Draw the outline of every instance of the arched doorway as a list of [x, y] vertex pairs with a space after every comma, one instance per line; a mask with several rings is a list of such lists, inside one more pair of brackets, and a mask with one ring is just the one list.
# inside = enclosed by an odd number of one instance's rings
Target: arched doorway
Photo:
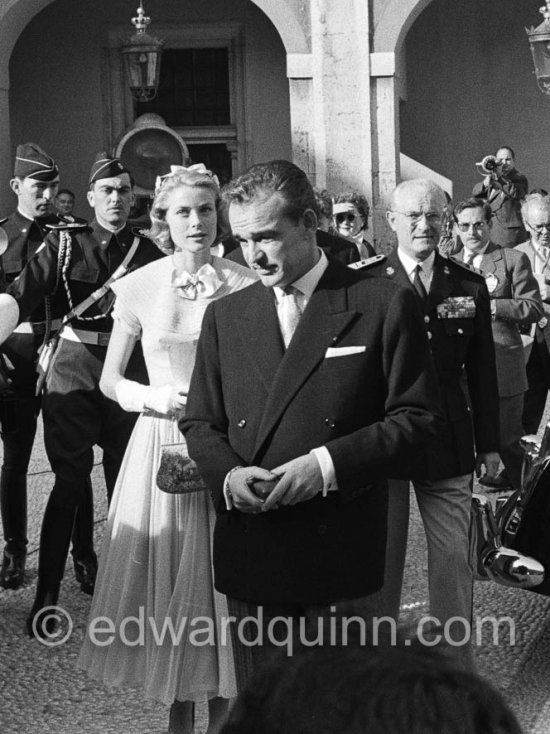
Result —
[[[29, 139], [38, 141], [59, 160], [65, 184], [76, 190], [78, 200], [84, 201], [86, 174], [96, 151], [113, 147], [117, 137], [133, 119], [118, 56], [118, 41], [109, 52], [111, 29], [125, 37], [131, 33], [130, 18], [133, 11], [126, 1], [98, 0], [92, 8], [83, 3], [76, 17], [73, 0], [13, 0], [0, 13], [0, 63], [3, 59], [5, 87], [1, 87], [2, 73], [0, 68], [0, 118], [5, 130], [12, 129], [11, 144], [6, 134], [0, 156], [4, 170], [11, 170], [13, 150], [16, 143]], [[171, 43], [176, 28], [181, 27], [187, 40], [197, 28], [197, 39], [202, 38], [206, 28], [209, 41], [216, 45], [223, 44], [230, 36], [235, 52], [230, 71], [233, 88], [242, 87], [242, 93], [233, 106], [235, 114], [230, 123], [239, 128], [237, 144], [247, 152], [238, 159], [240, 168], [253, 160], [292, 156], [289, 90], [287, 75], [287, 53], [300, 54], [307, 50], [307, 40], [293, 2], [285, 0], [235, 0], [229, 5], [223, 0], [186, 0], [186, 11], [183, 19], [180, 0], [145, 1], [145, 8], [153, 17], [152, 30], [162, 36], [163, 23]], [[0, 183], [3, 212], [14, 204], [5, 180]], [[111, 94], [113, 76], [119, 93]], [[29, 55], [28, 48], [40, 49], [40, 54]]]
[[534, 77], [530, 51], [524, 28], [526, 24], [539, 22], [532, 10], [512, 0], [493, 0], [481, 3], [476, 0], [437, 0], [424, 9], [411, 26], [405, 38], [404, 57], [407, 71], [400, 117], [401, 151], [454, 180], [454, 198], [459, 199], [469, 195], [474, 184], [481, 179], [474, 164], [501, 145], [510, 145], [515, 149], [518, 168], [527, 175], [531, 186], [548, 188], [550, 156], [546, 142], [550, 134], [550, 118], [547, 98], [538, 90]]

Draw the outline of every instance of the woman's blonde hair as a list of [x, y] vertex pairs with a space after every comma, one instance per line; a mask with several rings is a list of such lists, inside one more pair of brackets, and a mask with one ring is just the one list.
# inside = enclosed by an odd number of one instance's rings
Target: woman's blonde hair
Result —
[[230, 232], [225, 211], [225, 207], [221, 199], [219, 185], [210, 172], [204, 172], [188, 170], [169, 174], [163, 179], [155, 195], [150, 213], [151, 223], [150, 229], [144, 233], [164, 252], [170, 254], [174, 251], [174, 244], [170, 236], [169, 226], [166, 222], [166, 218], [169, 196], [173, 190], [183, 186], [194, 188], [207, 188], [214, 194], [217, 217], [217, 226], [216, 241]]

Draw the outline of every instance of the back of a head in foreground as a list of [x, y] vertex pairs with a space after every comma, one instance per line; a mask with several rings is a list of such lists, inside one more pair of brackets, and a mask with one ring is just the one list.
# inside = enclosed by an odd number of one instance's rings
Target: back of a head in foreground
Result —
[[521, 734], [521, 727], [502, 697], [492, 686], [475, 674], [462, 671], [453, 666], [436, 651], [399, 646], [380, 648], [319, 648], [276, 660], [257, 673], [239, 697], [221, 734]]

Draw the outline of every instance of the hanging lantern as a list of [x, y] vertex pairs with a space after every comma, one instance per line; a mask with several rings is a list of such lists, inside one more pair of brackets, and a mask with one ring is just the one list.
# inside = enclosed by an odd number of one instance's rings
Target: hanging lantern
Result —
[[550, 94], [550, 0], [546, 0], [546, 5], [539, 9], [545, 20], [537, 27], [526, 28], [526, 32], [528, 36], [532, 54], [538, 86], [540, 90], [546, 94]]
[[129, 40], [122, 44], [121, 51], [123, 55], [126, 77], [133, 96], [138, 101], [151, 101], [156, 95], [158, 90], [162, 49], [164, 41], [156, 38], [147, 33], [147, 29], [151, 22], [151, 18], [145, 16], [143, 1], [137, 10], [138, 16], [131, 19], [137, 31]]

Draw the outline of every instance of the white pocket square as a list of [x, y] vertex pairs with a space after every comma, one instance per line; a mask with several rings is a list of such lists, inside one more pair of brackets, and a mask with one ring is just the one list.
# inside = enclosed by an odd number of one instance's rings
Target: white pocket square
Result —
[[356, 354], [361, 353], [366, 351], [366, 346], [350, 346], [344, 347], [328, 348], [325, 354], [325, 358], [329, 358], [338, 357]]

